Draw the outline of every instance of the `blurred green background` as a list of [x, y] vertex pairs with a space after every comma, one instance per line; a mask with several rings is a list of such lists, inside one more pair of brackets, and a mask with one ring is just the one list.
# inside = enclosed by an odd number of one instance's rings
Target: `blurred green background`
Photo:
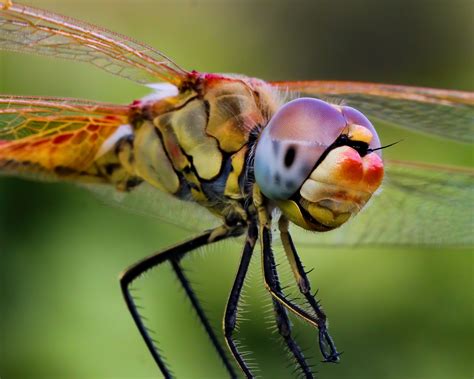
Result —
[[[158, 48], [185, 68], [202, 71], [242, 73], [270, 80], [325, 79], [373, 81], [472, 90], [474, 86], [473, 25], [474, 4], [471, 0], [379, 1], [225, 1], [181, 0], [175, 1], [35, 0], [29, 4], [87, 21], [117, 31]], [[0, 378], [134, 378], [159, 376], [124, 306], [118, 284], [118, 274], [134, 261], [193, 234], [181, 228], [105, 206], [91, 194], [72, 185], [35, 183], [0, 177]], [[300, 249], [306, 267], [316, 267], [311, 277], [329, 317], [332, 334], [344, 354], [339, 365], [320, 364], [313, 329], [295, 320], [296, 333], [322, 378], [452, 378], [472, 378], [474, 374], [473, 251], [466, 249], [398, 248], [363, 248], [354, 249]], [[139, 284], [146, 313], [177, 376], [184, 378], [219, 378], [225, 375], [168, 267], [151, 272]], [[84, 64], [0, 52], [0, 93], [75, 97], [127, 103], [146, 94], [148, 90]], [[263, 378], [286, 378], [293, 377], [265, 307], [269, 301], [262, 284], [258, 259], [254, 259], [251, 279], [246, 290], [247, 311], [238, 336], [248, 351], [252, 351]], [[239, 259], [239, 245], [231, 242], [204, 250], [184, 262], [219, 334], [220, 321]], [[393, 158], [402, 155], [414, 159], [472, 166], [472, 151], [467, 147], [419, 137], [389, 151]]]

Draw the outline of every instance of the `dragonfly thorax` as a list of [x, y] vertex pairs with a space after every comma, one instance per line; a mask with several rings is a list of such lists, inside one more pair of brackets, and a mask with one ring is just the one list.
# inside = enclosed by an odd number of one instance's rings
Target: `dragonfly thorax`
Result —
[[131, 105], [130, 122], [133, 132], [132, 138], [128, 137], [126, 141], [121, 140], [112, 154], [119, 154], [123, 166], [128, 168], [129, 174], [152, 185], [157, 188], [181, 199], [195, 201], [222, 217], [230, 224], [244, 223], [248, 217], [245, 205], [251, 191], [249, 168], [250, 142], [256, 130], [260, 130], [267, 122], [267, 117], [273, 113], [273, 105], [267, 102], [261, 88], [249, 81], [239, 79], [211, 76], [203, 78], [199, 85], [181, 92], [177, 95], [158, 99], [148, 97]]

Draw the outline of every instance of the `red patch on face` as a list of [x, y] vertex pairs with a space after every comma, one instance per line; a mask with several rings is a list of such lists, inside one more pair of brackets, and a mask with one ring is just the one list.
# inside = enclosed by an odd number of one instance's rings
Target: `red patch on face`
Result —
[[67, 141], [74, 136], [73, 135], [72, 133], [67, 133], [69, 134], [63, 134], [59, 135], [54, 138], [53, 137], [52, 143], [55, 144], [61, 144]]
[[356, 151], [351, 149], [352, 150], [345, 151], [341, 158], [339, 174], [344, 181], [357, 183], [362, 179], [363, 175], [363, 167], [361, 159], [359, 155]]
[[364, 182], [369, 186], [375, 190], [381, 183], [383, 178], [384, 172], [383, 162], [379, 156], [373, 153], [366, 156], [364, 168]]

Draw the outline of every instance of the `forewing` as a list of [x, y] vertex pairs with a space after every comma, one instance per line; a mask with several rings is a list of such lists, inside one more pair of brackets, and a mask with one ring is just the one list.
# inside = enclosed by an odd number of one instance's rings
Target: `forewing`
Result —
[[0, 7], [0, 49], [25, 52], [51, 56], [78, 61], [88, 62], [106, 71], [132, 80], [144, 84], [159, 81], [167, 81], [175, 85], [179, 86], [186, 76], [186, 72], [174, 63], [162, 53], [144, 44], [137, 42], [122, 35], [108, 31], [90, 24], [41, 10], [21, 5], [15, 3], [15, 5]]
[[474, 170], [394, 161], [385, 161], [386, 175], [381, 192], [375, 195], [364, 209], [344, 226], [331, 232], [323, 233], [310, 233], [294, 227], [295, 239], [305, 244], [362, 245], [472, 245], [474, 241]]
[[101, 145], [121, 125], [127, 123], [128, 107], [95, 102], [58, 98], [18, 97], [14, 96], [0, 96], [0, 173], [6, 173], [10, 175], [54, 174], [57, 169], [78, 171], [85, 170], [91, 165]]
[[[58, 168], [62, 171], [68, 170], [80, 172], [88, 169], [94, 162], [97, 154], [104, 141], [121, 126], [128, 122], [128, 106], [124, 106], [71, 99], [55, 98], [0, 96], [0, 174], [25, 176], [43, 179], [58, 179], [57, 172]], [[145, 183], [139, 185], [130, 192], [120, 192], [113, 186], [80, 175], [69, 178], [96, 194], [102, 202], [133, 212], [153, 217], [192, 231], [198, 231], [219, 225], [219, 220], [204, 208], [195, 203], [179, 200]]]
[[369, 83], [326, 81], [304, 81], [300, 82], [278, 82], [272, 83], [275, 87], [303, 96], [317, 97], [322, 99], [340, 101], [361, 111], [371, 120], [378, 119], [396, 126], [403, 127], [411, 130], [447, 138], [455, 141], [468, 143], [474, 141], [474, 93], [468, 92], [395, 85]]

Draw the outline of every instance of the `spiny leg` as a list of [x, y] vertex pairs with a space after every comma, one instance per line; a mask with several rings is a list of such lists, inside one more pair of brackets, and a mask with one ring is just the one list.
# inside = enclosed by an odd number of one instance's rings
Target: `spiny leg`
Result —
[[[306, 378], [314, 378], [310, 368], [299, 346], [292, 336], [292, 326], [285, 307], [280, 302], [274, 298], [272, 298], [278, 331], [284, 340], [289, 350], [294, 357], [302, 372]], [[272, 281], [272, 286], [281, 292], [281, 288], [273, 257], [271, 256], [273, 268], [273, 275], [268, 279]]]
[[[262, 266], [264, 277], [265, 285], [274, 298], [291, 311], [311, 324], [317, 327], [320, 331], [320, 340], [327, 341], [320, 344], [321, 352], [326, 361], [337, 362], [339, 355], [327, 330], [326, 324], [326, 320], [320, 320], [318, 315], [315, 316], [309, 313], [296, 304], [286, 298], [281, 289], [275, 287], [272, 281], [273, 272], [275, 271], [273, 253], [271, 246], [272, 239], [271, 234], [271, 217], [270, 212], [260, 191], [256, 185], [253, 189], [253, 202], [257, 212], [259, 228], [259, 236], [262, 249]], [[326, 346], [328, 347], [329, 351], [327, 351]]]
[[232, 287], [226, 307], [223, 325], [225, 339], [230, 350], [241, 369], [248, 378], [253, 378], [251, 371], [238, 349], [233, 338], [233, 332], [236, 326], [237, 322], [238, 305], [246, 275], [251, 259], [258, 233], [256, 224], [255, 222], [251, 222], [248, 227], [247, 235], [235, 281]]
[[338, 353], [333, 340], [327, 330], [326, 322], [327, 318], [319, 303], [311, 292], [311, 287], [310, 283], [292, 240], [288, 227], [288, 219], [282, 215], [279, 220], [279, 227], [281, 240], [287, 257], [296, 280], [300, 291], [304, 296], [319, 320], [319, 343], [320, 349], [326, 361], [333, 362], [337, 362], [339, 359], [340, 353]]
[[271, 295], [288, 309], [311, 324], [317, 327], [319, 330], [320, 349], [325, 361], [332, 362], [337, 362], [340, 354], [337, 351], [328, 332], [326, 325], [326, 320], [320, 320], [318, 316], [315, 316], [309, 313], [298, 305], [286, 298], [285, 294], [278, 288], [274, 286], [271, 279], [272, 273], [275, 269], [274, 264], [273, 252], [271, 248], [271, 232], [269, 226], [263, 225], [260, 232], [261, 233], [262, 255], [265, 284]]
[[125, 270], [120, 277], [120, 282], [122, 291], [125, 301], [134, 321], [150, 352], [165, 378], [172, 378], [171, 374], [153, 341], [142, 320], [129, 289], [130, 284], [142, 274], [150, 269], [167, 261], [171, 262], [172, 267], [191, 302], [208, 336], [231, 377], [233, 378], [237, 377], [235, 372], [208, 320], [179, 264], [179, 262], [186, 254], [203, 246], [229, 237], [232, 233], [225, 227], [221, 227], [207, 231], [196, 237], [145, 258], [139, 261]]

